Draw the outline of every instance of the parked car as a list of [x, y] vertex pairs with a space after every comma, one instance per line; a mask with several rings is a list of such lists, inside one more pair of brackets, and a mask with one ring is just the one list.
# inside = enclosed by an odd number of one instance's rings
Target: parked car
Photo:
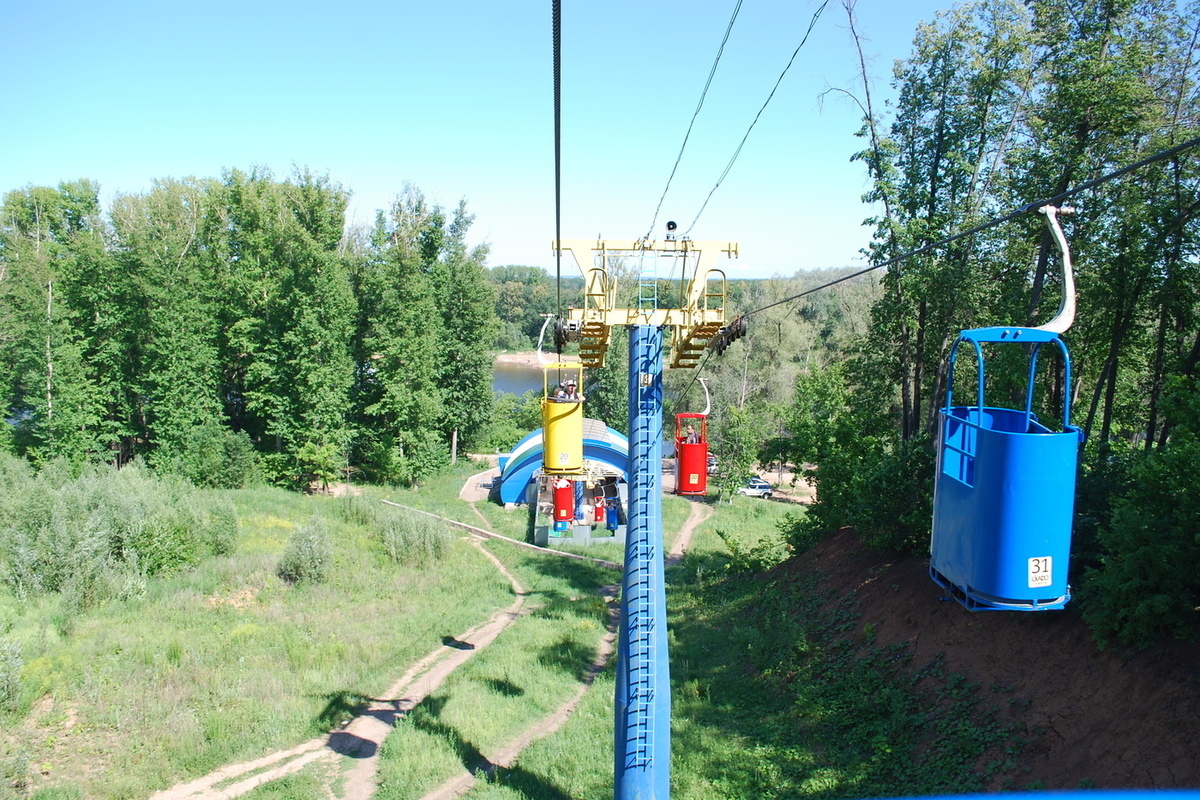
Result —
[[737, 489], [736, 492], [743, 495], [759, 497], [765, 499], [771, 498], [773, 494], [773, 487], [766, 481], [760, 478], [755, 477], [747, 480], [745, 484]]

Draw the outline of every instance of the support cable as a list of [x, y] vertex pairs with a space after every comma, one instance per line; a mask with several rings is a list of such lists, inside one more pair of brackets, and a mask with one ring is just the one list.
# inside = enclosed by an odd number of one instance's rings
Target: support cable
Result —
[[[1057, 205], [1065, 199], [1128, 174], [1156, 162], [1170, 158], [1186, 150], [1200, 146], [1200, 136], [1155, 154], [1140, 161], [1084, 183], [1048, 198], [1029, 203], [1006, 215], [879, 263], [759, 308], [746, 312], [742, 316], [747, 317], [793, 301], [873, 271], [896, 264], [906, 259], [946, 245], [958, 240], [997, 226], [1024, 214], [1037, 211], [1046, 205]], [[695, 370], [694, 377], [676, 400], [676, 407], [684, 400], [705, 368], [713, 351], [709, 350], [704, 359]]]
[[[555, 193], [555, 248], [556, 270], [556, 308], [558, 319], [562, 318], [561, 264], [562, 241], [561, 236], [561, 0], [552, 0], [552, 42], [553, 88], [554, 142]], [[560, 339], [556, 336], [556, 349], [561, 361], [562, 347]]]
[[714, 351], [710, 350], [705, 355], [704, 359], [693, 371], [693, 378], [679, 395], [676, 399], [670, 416], [675, 416], [689, 393], [699, 378], [712, 355]]
[[647, 232], [643, 238], [647, 240], [651, 238], [659, 214], [687, 144], [695, 122], [702, 108], [733, 26], [741, 8], [743, 0], [737, 0], [736, 4], [697, 104], [688, 126], [679, 151], [653, 216], [652, 222]]
[[745, 313], [747, 317], [852, 279], [872, 271], [893, 265], [914, 256], [919, 255], [1008, 222], [1024, 214], [1036, 211], [1044, 206], [1055, 205], [1072, 196], [1110, 181], [1153, 163], [1173, 156], [1183, 151], [1200, 145], [1200, 136], [1095, 179], [1086, 182], [1053, 196], [1027, 204], [1005, 215], [908, 252], [784, 299]]
[[688, 236], [706, 207], [709, 201], [731, 170], [750, 134], [789, 70], [798, 54], [806, 43], [821, 14], [830, 0], [825, 0], [814, 14], [801, 42], [797, 47], [768, 95], [714, 186], [709, 193], [693, 221], [683, 235]]

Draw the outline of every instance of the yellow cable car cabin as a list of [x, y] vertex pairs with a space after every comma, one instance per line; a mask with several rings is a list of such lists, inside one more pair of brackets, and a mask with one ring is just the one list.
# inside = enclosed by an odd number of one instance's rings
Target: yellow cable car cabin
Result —
[[544, 395], [542, 401], [543, 441], [543, 470], [546, 474], [565, 475], [583, 473], [583, 396], [579, 389], [583, 378], [583, 367], [577, 362], [552, 362], [544, 365]]

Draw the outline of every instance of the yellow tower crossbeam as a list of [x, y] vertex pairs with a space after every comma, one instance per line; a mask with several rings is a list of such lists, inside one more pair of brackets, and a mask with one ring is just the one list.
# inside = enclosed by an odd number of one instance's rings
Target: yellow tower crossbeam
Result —
[[[726, 277], [724, 272], [712, 266], [721, 255], [731, 258], [738, 257], [738, 244], [734, 242], [697, 242], [686, 239], [669, 239], [662, 241], [638, 240], [563, 240], [551, 246], [573, 256], [585, 279], [584, 307], [569, 309], [566, 328], [579, 338], [581, 360], [588, 369], [602, 366], [611, 337], [611, 329], [616, 326], [646, 325], [673, 328], [671, 368], [689, 368], [695, 366], [710, 341], [725, 323]], [[625, 308], [616, 306], [616, 283], [610, 274], [609, 261], [648, 254], [676, 256], [682, 260], [679, 307]]]

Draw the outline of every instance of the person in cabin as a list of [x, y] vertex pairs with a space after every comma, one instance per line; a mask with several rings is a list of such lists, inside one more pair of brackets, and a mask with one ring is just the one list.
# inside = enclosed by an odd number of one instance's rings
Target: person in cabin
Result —
[[577, 382], [573, 379], [568, 379], [555, 392], [553, 399], [560, 402], [582, 402], [586, 398], [578, 391]]
[[689, 424], [686, 429], [685, 444], [698, 444], [699, 442], [698, 435], [693, 425]]

